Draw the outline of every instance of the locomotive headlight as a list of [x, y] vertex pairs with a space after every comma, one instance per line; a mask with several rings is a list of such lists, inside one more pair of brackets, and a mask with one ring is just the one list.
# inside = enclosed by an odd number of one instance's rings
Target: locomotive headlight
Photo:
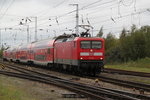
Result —
[[100, 60], [103, 60], [103, 58], [100, 58]]
[[81, 57], [80, 59], [82, 60], [84, 58]]

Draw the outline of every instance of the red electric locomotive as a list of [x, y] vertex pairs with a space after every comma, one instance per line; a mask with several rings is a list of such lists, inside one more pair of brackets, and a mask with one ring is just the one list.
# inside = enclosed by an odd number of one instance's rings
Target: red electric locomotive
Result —
[[60, 69], [64, 69], [75, 72], [79, 72], [91, 74], [99, 74], [104, 65], [103, 63], [104, 57], [104, 39], [100, 38], [90, 37], [82, 37], [66, 36], [62, 37], [64, 38], [60, 38], [56, 39], [54, 46], [54, 62], [55, 66], [56, 66]]
[[82, 34], [81, 37], [78, 37], [78, 36], [74, 34], [75, 35], [62, 35], [56, 38], [52, 39], [41, 40], [41, 41], [31, 43], [26, 45], [20, 46], [17, 48], [12, 49], [14, 50], [7, 50], [3, 52], [4, 59], [9, 59], [11, 56], [12, 61], [22, 62], [27, 63], [47, 66], [53, 68], [61, 70], [70, 71], [76, 73], [83, 73], [94, 74], [99, 74], [104, 65], [103, 60], [104, 62], [104, 39], [95, 37], [91, 37], [87, 35], [89, 34]]

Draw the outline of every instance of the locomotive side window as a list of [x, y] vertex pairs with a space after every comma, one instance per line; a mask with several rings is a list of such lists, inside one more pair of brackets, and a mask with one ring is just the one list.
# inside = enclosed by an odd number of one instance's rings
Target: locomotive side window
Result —
[[50, 54], [50, 48], [48, 48], [48, 54]]
[[74, 48], [76, 48], [76, 42], [74, 40]]
[[102, 42], [100, 41], [92, 41], [92, 49], [98, 49], [102, 48]]
[[91, 42], [89, 41], [81, 41], [81, 48], [83, 49], [87, 49], [91, 48]]

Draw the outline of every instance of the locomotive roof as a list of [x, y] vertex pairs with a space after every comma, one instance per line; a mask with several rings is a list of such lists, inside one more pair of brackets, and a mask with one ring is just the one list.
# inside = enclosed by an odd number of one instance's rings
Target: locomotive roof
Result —
[[92, 40], [90, 39], [95, 40], [100, 40], [104, 41], [104, 39], [103, 38], [95, 37], [77, 37], [77, 35], [75, 34], [65, 34], [61, 35], [52, 39], [50, 39], [50, 38], [34, 42], [30, 43], [31, 44], [26, 44], [18, 46], [15, 46], [10, 48], [4, 51], [10, 51], [18, 49], [26, 49], [31, 47], [31, 46], [35, 48], [38, 47], [36, 48], [47, 47], [53, 46], [54, 42], [57, 42], [55, 43], [60, 42], [74, 41], [81, 40]]
[[56, 39], [44, 39], [46, 40], [42, 40], [35, 42], [32, 43], [32, 46], [36, 48], [37, 46], [37, 48], [44, 47], [52, 46], [55, 40]]
[[103, 41], [105, 39], [98, 37], [76, 37], [75, 40], [92, 40], [90, 39], [97, 40], [102, 40]]

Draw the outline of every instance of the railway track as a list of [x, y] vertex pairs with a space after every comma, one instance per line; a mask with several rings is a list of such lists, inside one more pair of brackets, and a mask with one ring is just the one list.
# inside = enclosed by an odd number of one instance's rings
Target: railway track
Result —
[[150, 78], [150, 73], [139, 72], [131, 71], [121, 70], [117, 69], [105, 68], [104, 71], [106, 73], [116, 73], [126, 75], [131, 75], [135, 76], [146, 77]]
[[[96, 77], [89, 77], [87, 78], [92, 78], [93, 79], [98, 78], [100, 80], [105, 82], [114, 84], [126, 87], [132, 88], [138, 90], [142, 92], [143, 90], [143, 92], [146, 91], [150, 92], [150, 84], [147, 84], [135, 82], [123, 80], [112, 78], [107, 77], [103, 76], [100, 76]], [[18, 70], [18, 69], [14, 67], [10, 67], [10, 69]], [[22, 68], [21, 66], [20, 68]]]
[[141, 83], [129, 81], [117, 79], [107, 77], [101, 76], [96, 77], [98, 78], [102, 81], [110, 83], [115, 84], [122, 86], [128, 87], [139, 90], [140, 91], [144, 91], [142, 92], [146, 91], [150, 92], [150, 85], [148, 84]]
[[7, 68], [10, 68], [16, 71], [16, 69], [18, 69], [17, 71], [21, 72], [22, 73], [5, 72], [4, 71], [2, 72], [1, 70], [0, 74], [3, 74], [16, 77], [23, 78], [36, 81], [42, 82], [48, 84], [52, 84], [66, 88], [70, 90], [75, 91], [79, 93], [81, 93], [89, 97], [94, 98], [98, 100], [104, 100], [108, 99], [112, 98], [110, 99], [121, 100], [119, 99], [126, 100], [135, 100], [139, 99], [148, 100], [150, 99], [150, 97], [143, 95], [135, 94], [127, 92], [117, 90], [106, 88], [99, 87], [95, 87], [83, 84], [74, 82], [69, 80], [59, 78], [51, 75], [47, 75], [47, 74], [35, 71], [30, 71], [32, 70], [26, 69], [18, 66], [10, 65], [12, 66], [8, 65], [7, 64]]

